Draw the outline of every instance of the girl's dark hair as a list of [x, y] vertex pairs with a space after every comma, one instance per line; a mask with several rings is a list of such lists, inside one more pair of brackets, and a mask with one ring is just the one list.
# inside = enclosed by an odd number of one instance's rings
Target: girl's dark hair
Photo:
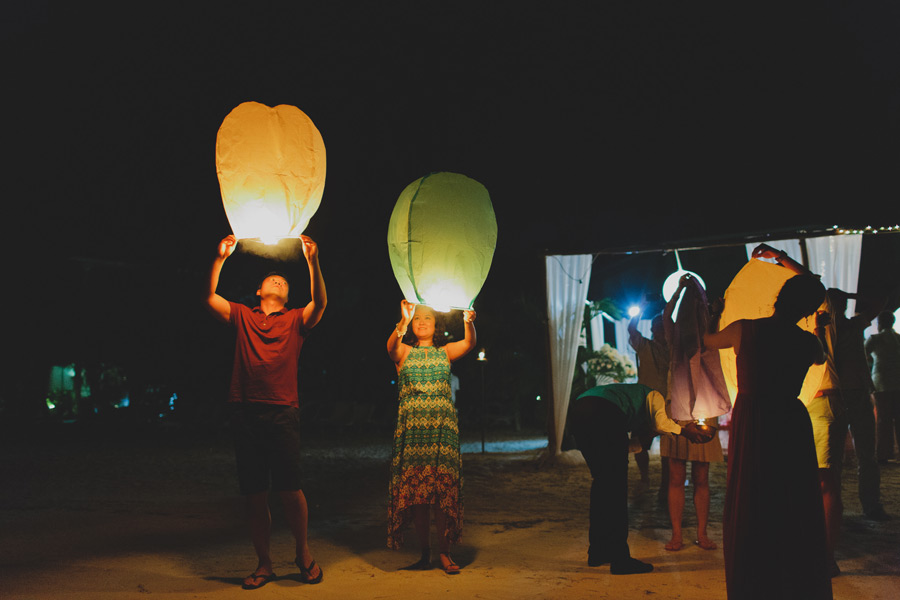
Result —
[[[439, 347], [445, 345], [448, 341], [448, 337], [446, 333], [446, 319], [443, 313], [437, 311], [429, 308], [433, 313], [435, 320], [435, 328], [432, 342], [435, 347]], [[410, 328], [404, 336], [401, 341], [406, 344], [414, 347], [418, 347], [418, 339]]]
[[776, 313], [799, 320], [812, 314], [820, 307], [825, 298], [825, 289], [818, 276], [810, 274], [798, 274], [787, 280], [780, 290], [774, 305]]

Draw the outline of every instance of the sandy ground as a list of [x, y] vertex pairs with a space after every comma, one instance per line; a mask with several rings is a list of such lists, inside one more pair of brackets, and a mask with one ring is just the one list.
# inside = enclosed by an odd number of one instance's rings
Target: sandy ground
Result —
[[[255, 558], [245, 537], [229, 442], [216, 435], [200, 435], [175, 429], [112, 436], [56, 435], [3, 440], [0, 505], [0, 598], [7, 600], [60, 598], [133, 599], [154, 597], [195, 599], [262, 598], [517, 598], [650, 598], [725, 599], [721, 531], [725, 463], [712, 465], [711, 536], [721, 548], [710, 552], [689, 544], [682, 552], [669, 553], [662, 548], [670, 533], [667, 511], [658, 505], [655, 487], [659, 479], [659, 458], [651, 457], [651, 489], [641, 488], [636, 468], [631, 464], [631, 531], [629, 540], [633, 555], [656, 565], [653, 574], [611, 577], [608, 566], [590, 569], [586, 564], [589, 474], [583, 463], [550, 467], [540, 461], [541, 449], [481, 453], [478, 439], [469, 440], [464, 460], [466, 515], [463, 543], [453, 553], [463, 572], [451, 577], [436, 569], [422, 573], [397, 570], [418, 558], [411, 530], [404, 551], [391, 551], [385, 547], [389, 436], [352, 433], [312, 436], [304, 453], [309, 477], [305, 488], [311, 507], [311, 548], [325, 571], [325, 582], [316, 586], [301, 585], [293, 562], [293, 543], [276, 504], [274, 511], [273, 552], [279, 579], [256, 591], [243, 591], [239, 583], [255, 566]], [[835, 598], [876, 600], [900, 597], [900, 519], [878, 524], [861, 517], [851, 453], [844, 488], [846, 503], [845, 527], [838, 558], [843, 574], [834, 580]], [[892, 462], [883, 468], [883, 493], [888, 511], [900, 516], [900, 464]], [[695, 521], [689, 499], [685, 519], [686, 542], [693, 536]], [[488, 446], [489, 450], [532, 448], [542, 443], [533, 436], [521, 446]], [[505, 439], [527, 438], [506, 434]]]

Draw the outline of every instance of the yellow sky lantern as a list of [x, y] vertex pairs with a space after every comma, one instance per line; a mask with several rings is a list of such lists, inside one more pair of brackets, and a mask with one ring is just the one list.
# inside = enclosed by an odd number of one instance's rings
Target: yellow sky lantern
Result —
[[388, 248], [393, 271], [405, 298], [410, 302], [428, 305], [438, 310], [471, 309], [489, 271], [497, 239], [497, 223], [488, 192], [479, 182], [460, 174], [441, 172], [428, 175], [413, 182], [403, 190], [392, 212], [388, 230]]
[[[787, 280], [797, 274], [782, 266], [755, 259], [751, 259], [737, 274], [727, 289], [724, 296], [724, 306], [719, 325], [720, 330], [736, 320], [764, 318], [774, 315], [774, 303], [781, 288]], [[737, 392], [737, 378], [736, 355], [732, 348], [719, 350], [722, 367], [729, 393], [733, 403]], [[825, 372], [825, 365], [813, 365], [808, 371], [799, 396], [803, 403], [807, 403], [816, 395]], [[815, 334], [815, 314], [798, 322], [800, 328]]]
[[227, 115], [219, 129], [216, 142], [216, 166], [225, 211], [234, 234], [239, 239], [256, 239], [271, 244], [282, 238], [299, 236], [305, 229], [320, 203], [324, 188], [326, 165], [325, 147], [321, 134], [307, 115], [295, 106], [279, 105], [273, 108], [257, 102], [246, 102], [237, 106]]

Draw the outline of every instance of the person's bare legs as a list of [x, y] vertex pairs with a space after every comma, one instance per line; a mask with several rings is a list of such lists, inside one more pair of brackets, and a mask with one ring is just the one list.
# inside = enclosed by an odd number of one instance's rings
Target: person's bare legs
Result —
[[669, 461], [668, 457], [660, 456], [661, 466], [661, 475], [658, 499], [659, 503], [667, 505], [667, 501], [669, 481]]
[[693, 499], [698, 523], [696, 544], [704, 549], [711, 550], [718, 548], [716, 544], [708, 538], [707, 533], [710, 500], [709, 479], [709, 462], [692, 461], [691, 467], [693, 490]]
[[420, 548], [420, 558], [415, 562], [400, 568], [400, 570], [426, 570], [431, 568], [430, 541], [430, 530], [429, 532], [431, 518], [430, 511], [430, 505], [422, 504], [415, 504], [410, 509], [412, 518]]
[[668, 505], [672, 530], [671, 540], [664, 546], [667, 551], [679, 551], [683, 548], [682, 533], [682, 518], [685, 499], [684, 486], [686, 471], [686, 461], [669, 456], [669, 472]]
[[251, 541], [258, 558], [258, 565], [253, 574], [244, 579], [244, 585], [258, 585], [263, 578], [270, 576], [273, 572], [273, 568], [270, 553], [270, 541], [271, 519], [268, 503], [268, 492], [264, 491], [246, 496], [245, 506], [250, 532]]
[[422, 551], [426, 550], [430, 548], [430, 505], [418, 504], [412, 507], [413, 515], [413, 520], [419, 544]]
[[449, 539], [446, 535], [447, 521], [447, 515], [441, 510], [439, 506], [435, 505], [434, 509], [435, 519], [435, 527], [439, 542], [439, 553], [445, 554], [449, 553], [450, 545]]
[[833, 472], [831, 468], [819, 468], [818, 473], [822, 493], [825, 518], [826, 540], [826, 547], [832, 571], [832, 576], [839, 573], [834, 556], [841, 525], [843, 508], [840, 490]]
[[[314, 561], [308, 545], [308, 505], [302, 490], [279, 492], [289, 526], [295, 539], [296, 547], [296, 556], [300, 564], [304, 567], [308, 567]], [[319, 575], [320, 568], [317, 563], [308, 574], [312, 580]]]

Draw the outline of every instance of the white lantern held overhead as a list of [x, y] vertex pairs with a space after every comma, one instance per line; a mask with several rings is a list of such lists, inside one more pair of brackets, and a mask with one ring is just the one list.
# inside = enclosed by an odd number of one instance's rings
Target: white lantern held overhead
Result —
[[257, 239], [266, 243], [276, 243], [279, 239], [300, 236], [319, 206], [324, 188], [326, 165], [325, 147], [321, 134], [308, 116], [295, 106], [279, 105], [273, 108], [257, 102], [243, 102], [227, 115], [218, 131], [216, 142], [216, 166], [225, 211], [234, 234], [239, 239]]

